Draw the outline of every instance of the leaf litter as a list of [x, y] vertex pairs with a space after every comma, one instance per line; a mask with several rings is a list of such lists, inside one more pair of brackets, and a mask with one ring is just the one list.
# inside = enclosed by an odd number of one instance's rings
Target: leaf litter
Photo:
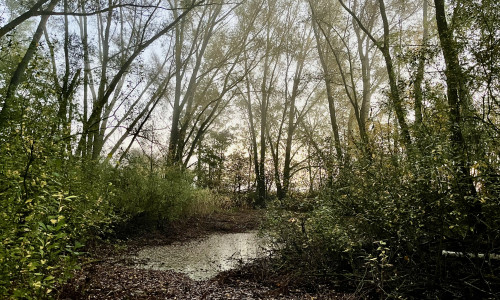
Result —
[[[97, 245], [91, 251], [91, 259], [83, 264], [82, 269], [76, 272], [74, 278], [60, 288], [58, 299], [237, 299], [352, 299], [352, 295], [335, 292], [326, 285], [305, 286], [300, 284], [295, 284], [290, 275], [275, 272], [269, 267], [268, 258], [253, 253], [246, 257], [238, 257], [232, 261], [215, 263], [220, 265], [216, 272], [199, 272], [195, 275], [182, 273], [181, 267], [173, 270], [160, 266], [161, 260], [165, 260], [168, 254], [177, 255], [177, 260], [184, 260], [190, 256], [197, 256], [206, 243], [217, 243], [230, 236], [237, 241], [233, 244], [245, 244], [255, 246], [250, 252], [257, 251], [257, 240], [255, 232], [259, 225], [260, 213], [255, 211], [245, 211], [243, 212], [221, 213], [200, 218], [194, 218], [170, 224], [166, 230], [133, 236], [124, 243], [124, 247], [115, 247], [108, 245]], [[185, 245], [198, 245], [198, 249], [183, 257], [188, 251]], [[150, 253], [163, 253], [156, 258]], [[215, 266], [210, 266], [210, 255], [208, 255], [208, 269]], [[234, 248], [225, 252], [230, 253]]]

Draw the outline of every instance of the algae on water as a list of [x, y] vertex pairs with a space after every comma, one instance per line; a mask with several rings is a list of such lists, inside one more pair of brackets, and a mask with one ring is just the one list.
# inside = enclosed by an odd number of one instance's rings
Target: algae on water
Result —
[[264, 256], [267, 248], [263, 239], [257, 236], [257, 232], [253, 232], [220, 234], [214, 234], [204, 239], [191, 241], [184, 243], [175, 243], [171, 245], [150, 247], [141, 250], [134, 258], [137, 267], [141, 268], [159, 270], [172, 270], [178, 272], [184, 273], [194, 280], [204, 280], [216, 276], [219, 272], [232, 269], [253, 259]]

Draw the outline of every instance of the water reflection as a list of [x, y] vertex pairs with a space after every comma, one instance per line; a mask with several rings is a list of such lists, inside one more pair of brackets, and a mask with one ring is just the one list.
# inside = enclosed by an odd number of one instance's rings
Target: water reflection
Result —
[[266, 249], [263, 239], [259, 238], [256, 232], [248, 232], [244, 233], [218, 234], [212, 235], [205, 239], [192, 241], [187, 243], [181, 243], [164, 246], [149, 247], [142, 250], [133, 258], [137, 263], [137, 267], [158, 270], [172, 270], [184, 273], [194, 280], [203, 280], [208, 279], [216, 275], [220, 272], [234, 268], [241, 264], [265, 255]]

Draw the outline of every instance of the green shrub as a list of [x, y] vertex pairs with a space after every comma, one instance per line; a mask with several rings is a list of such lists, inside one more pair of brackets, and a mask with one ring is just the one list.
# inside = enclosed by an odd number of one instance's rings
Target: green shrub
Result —
[[[146, 223], [134, 225], [147, 225], [155, 224], [160, 228], [170, 221], [196, 214], [205, 214], [210, 213], [218, 209], [229, 201], [207, 189], [197, 188], [194, 184], [194, 176], [189, 170], [185, 170], [175, 167], [164, 167], [148, 168], [149, 164], [140, 157], [133, 157], [128, 164], [113, 171], [111, 181], [115, 190], [112, 200], [113, 205], [124, 212], [132, 222]], [[154, 165], [161, 165], [157, 161]]]
[[41, 139], [35, 141], [31, 139], [12, 139], [12, 143], [3, 145], [0, 150], [0, 214], [0, 297], [26, 298], [30, 299], [51, 298], [57, 285], [64, 283], [71, 275], [71, 271], [78, 267], [77, 257], [81, 254], [82, 249], [87, 240], [102, 234], [118, 219], [108, 201], [103, 185], [92, 184], [85, 179], [88, 175], [78, 161], [72, 161], [68, 158], [64, 159], [53, 154], [60, 153], [59, 146]]
[[349, 169], [343, 170], [338, 179], [315, 198], [289, 198], [272, 204], [266, 223], [270, 234], [280, 250], [281, 258], [303, 272], [317, 274], [343, 274], [340, 279], [346, 279], [356, 287], [363, 286], [387, 295], [397, 296], [401, 293], [422, 298], [427, 289], [433, 291], [438, 283], [427, 279], [437, 277], [459, 290], [462, 284], [455, 279], [467, 275], [478, 280], [477, 284], [482, 288], [488, 288], [487, 283], [479, 280], [484, 272], [495, 274], [499, 271], [486, 260], [449, 262], [446, 269], [441, 252], [445, 250], [473, 253], [488, 253], [495, 250], [496, 244], [491, 242], [499, 236], [498, 226], [500, 211], [497, 201], [492, 201], [491, 196], [498, 188], [483, 189], [478, 192], [477, 198], [469, 201], [483, 201], [483, 214], [477, 216], [486, 229], [482, 231], [470, 226], [470, 215], [465, 205], [456, 200], [456, 195], [450, 192], [450, 180], [454, 174], [453, 165], [438, 146], [428, 155], [423, 156], [412, 162], [400, 159], [396, 156], [374, 155], [371, 160], [354, 162]]
[[12, 139], [12, 144], [4, 144], [0, 149], [0, 242], [0, 298], [25, 298], [29, 299], [52, 298], [58, 285], [63, 284], [79, 266], [78, 256], [82, 254], [85, 244], [93, 243], [93, 240], [109, 237], [115, 231], [141, 219], [148, 226], [154, 225], [163, 226], [168, 221], [196, 214], [206, 214], [214, 211], [227, 201], [208, 190], [195, 188], [192, 174], [177, 168], [159, 168], [152, 172], [139, 161], [117, 169], [109, 164], [82, 160], [65, 154], [60, 145], [41, 139], [35, 142], [31, 139]]

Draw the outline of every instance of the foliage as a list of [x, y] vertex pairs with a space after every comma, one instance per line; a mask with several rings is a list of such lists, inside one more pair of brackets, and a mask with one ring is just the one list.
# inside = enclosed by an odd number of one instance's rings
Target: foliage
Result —
[[35, 141], [31, 140], [20, 143], [19, 139], [13, 138], [2, 150], [0, 172], [1, 209], [0, 236], [2, 243], [0, 250], [0, 297], [29, 298], [52, 298], [57, 286], [64, 283], [79, 266], [78, 258], [87, 244], [93, 244], [93, 240], [105, 238], [134, 222], [137, 227], [141, 221], [146, 225], [153, 223], [163, 227], [167, 221], [195, 214], [204, 214], [212, 212], [228, 201], [207, 190], [194, 188], [192, 175], [175, 168], [165, 168], [150, 174], [139, 159], [122, 168], [115, 168], [106, 164], [86, 163], [69, 157], [62, 159], [54, 155], [61, 152], [60, 145], [40, 139]]
[[[379, 296], [450, 297], [493, 297], [500, 284], [499, 265], [488, 254], [500, 252], [500, 175], [499, 76], [500, 68], [499, 3], [493, 0], [453, 1], [435, 0], [427, 12], [418, 1], [409, 6], [395, 1], [359, 1], [343, 6], [349, 1], [250, 1], [191, 7], [194, 2], [172, 1], [170, 5], [188, 5], [194, 12], [176, 24], [172, 22], [181, 10], [156, 7], [153, 0], [130, 2], [134, 9], [107, 7], [105, 2], [57, 3], [56, 11], [77, 13], [74, 18], [56, 14], [46, 23], [28, 11], [37, 1], [2, 1], [0, 49], [0, 298], [50, 298], [78, 265], [78, 257], [91, 242], [137, 225], [161, 228], [169, 221], [197, 214], [206, 214], [235, 203], [242, 206], [244, 196], [259, 207], [271, 202], [267, 226], [285, 262], [309, 275], [346, 280], [359, 291], [371, 291]], [[144, 138], [152, 143], [147, 155], [137, 150]], [[10, 18], [33, 16], [9, 29]], [[163, 145], [166, 131], [170, 131], [170, 145]], [[455, 258], [441, 255], [452, 251]], [[168, 159], [154, 159], [165, 153]]]
[[133, 153], [129, 158], [126, 165], [113, 171], [110, 178], [115, 190], [112, 201], [113, 205], [123, 211], [131, 220], [144, 222], [148, 224], [155, 224], [160, 228], [170, 221], [196, 214], [204, 214], [212, 212], [217, 209], [223, 201], [214, 193], [207, 189], [199, 189], [194, 186], [194, 178], [191, 172], [173, 166], [167, 167], [157, 167], [162, 164], [161, 161], [152, 163], [155, 167], [149, 168], [144, 156]]
[[54, 289], [57, 285], [65, 282], [73, 269], [78, 267], [77, 257], [81, 254], [81, 249], [88, 239], [103, 235], [109, 232], [110, 226], [116, 219], [107, 198], [96, 195], [106, 195], [100, 185], [88, 186], [84, 180], [84, 171], [78, 167], [70, 167], [70, 162], [53, 155], [60, 152], [59, 145], [52, 144], [41, 138], [35, 139], [28, 137], [23, 140], [13, 138], [0, 149], [0, 186], [1, 206], [0, 237], [2, 244], [0, 251], [0, 297], [10, 296], [17, 298], [50, 298], [54, 293]]
[[[28, 74], [20, 87], [21, 92], [16, 96], [11, 104], [16, 112], [12, 122], [0, 134], [0, 242], [0, 297], [29, 298], [50, 298], [54, 293], [54, 288], [65, 281], [77, 264], [76, 258], [87, 239], [107, 229], [113, 221], [114, 217], [106, 198], [92, 197], [99, 194], [100, 186], [89, 186], [83, 178], [85, 173], [79, 162], [71, 157], [68, 152], [70, 139], [63, 139], [57, 129], [58, 121], [56, 117], [57, 104], [54, 90], [49, 82], [50, 74], [47, 70], [47, 60], [42, 56], [37, 55], [28, 65]], [[2, 55], [7, 52], [16, 53], [11, 60], [2, 60], [2, 78], [9, 78], [3, 74], [13, 72], [9, 62], [16, 63], [19, 48], [15, 37], [9, 37], [11, 49], [7, 50], [2, 45]], [[93, 195], [86, 192], [95, 191]]]
[[[487, 158], [474, 164], [477, 172], [485, 175], [474, 177], [478, 191], [477, 198], [467, 200], [482, 204], [480, 215], [473, 215], [468, 209], [470, 205], [460, 202], [449, 186], [456, 173], [447, 146], [446, 138], [442, 141], [430, 138], [424, 141], [426, 151], [407, 158], [398, 153], [388, 153], [378, 150], [369, 159], [352, 162], [332, 185], [325, 186], [321, 194], [313, 198], [290, 198], [274, 203], [267, 222], [270, 233], [280, 250], [282, 259], [306, 273], [319, 274], [337, 280], [348, 280], [358, 291], [395, 296], [410, 295], [418, 298], [452, 296], [450, 297], [487, 296], [488, 292], [498, 287], [499, 265], [494, 261], [490, 261], [487, 256], [470, 261], [458, 258], [446, 258], [441, 255], [443, 251], [474, 253], [497, 253], [500, 245], [496, 241], [499, 235], [500, 196], [498, 182], [487, 186], [481, 182], [495, 180], [496, 176], [487, 175], [486, 169], [498, 169], [498, 163], [489, 163]], [[462, 278], [466, 284], [474, 282], [474, 288], [465, 288], [456, 278]], [[440, 288], [440, 284], [453, 286], [454, 292], [450, 293]], [[439, 281], [429, 282], [428, 278], [439, 278]], [[490, 280], [484, 280], [483, 274], [488, 274]]]

